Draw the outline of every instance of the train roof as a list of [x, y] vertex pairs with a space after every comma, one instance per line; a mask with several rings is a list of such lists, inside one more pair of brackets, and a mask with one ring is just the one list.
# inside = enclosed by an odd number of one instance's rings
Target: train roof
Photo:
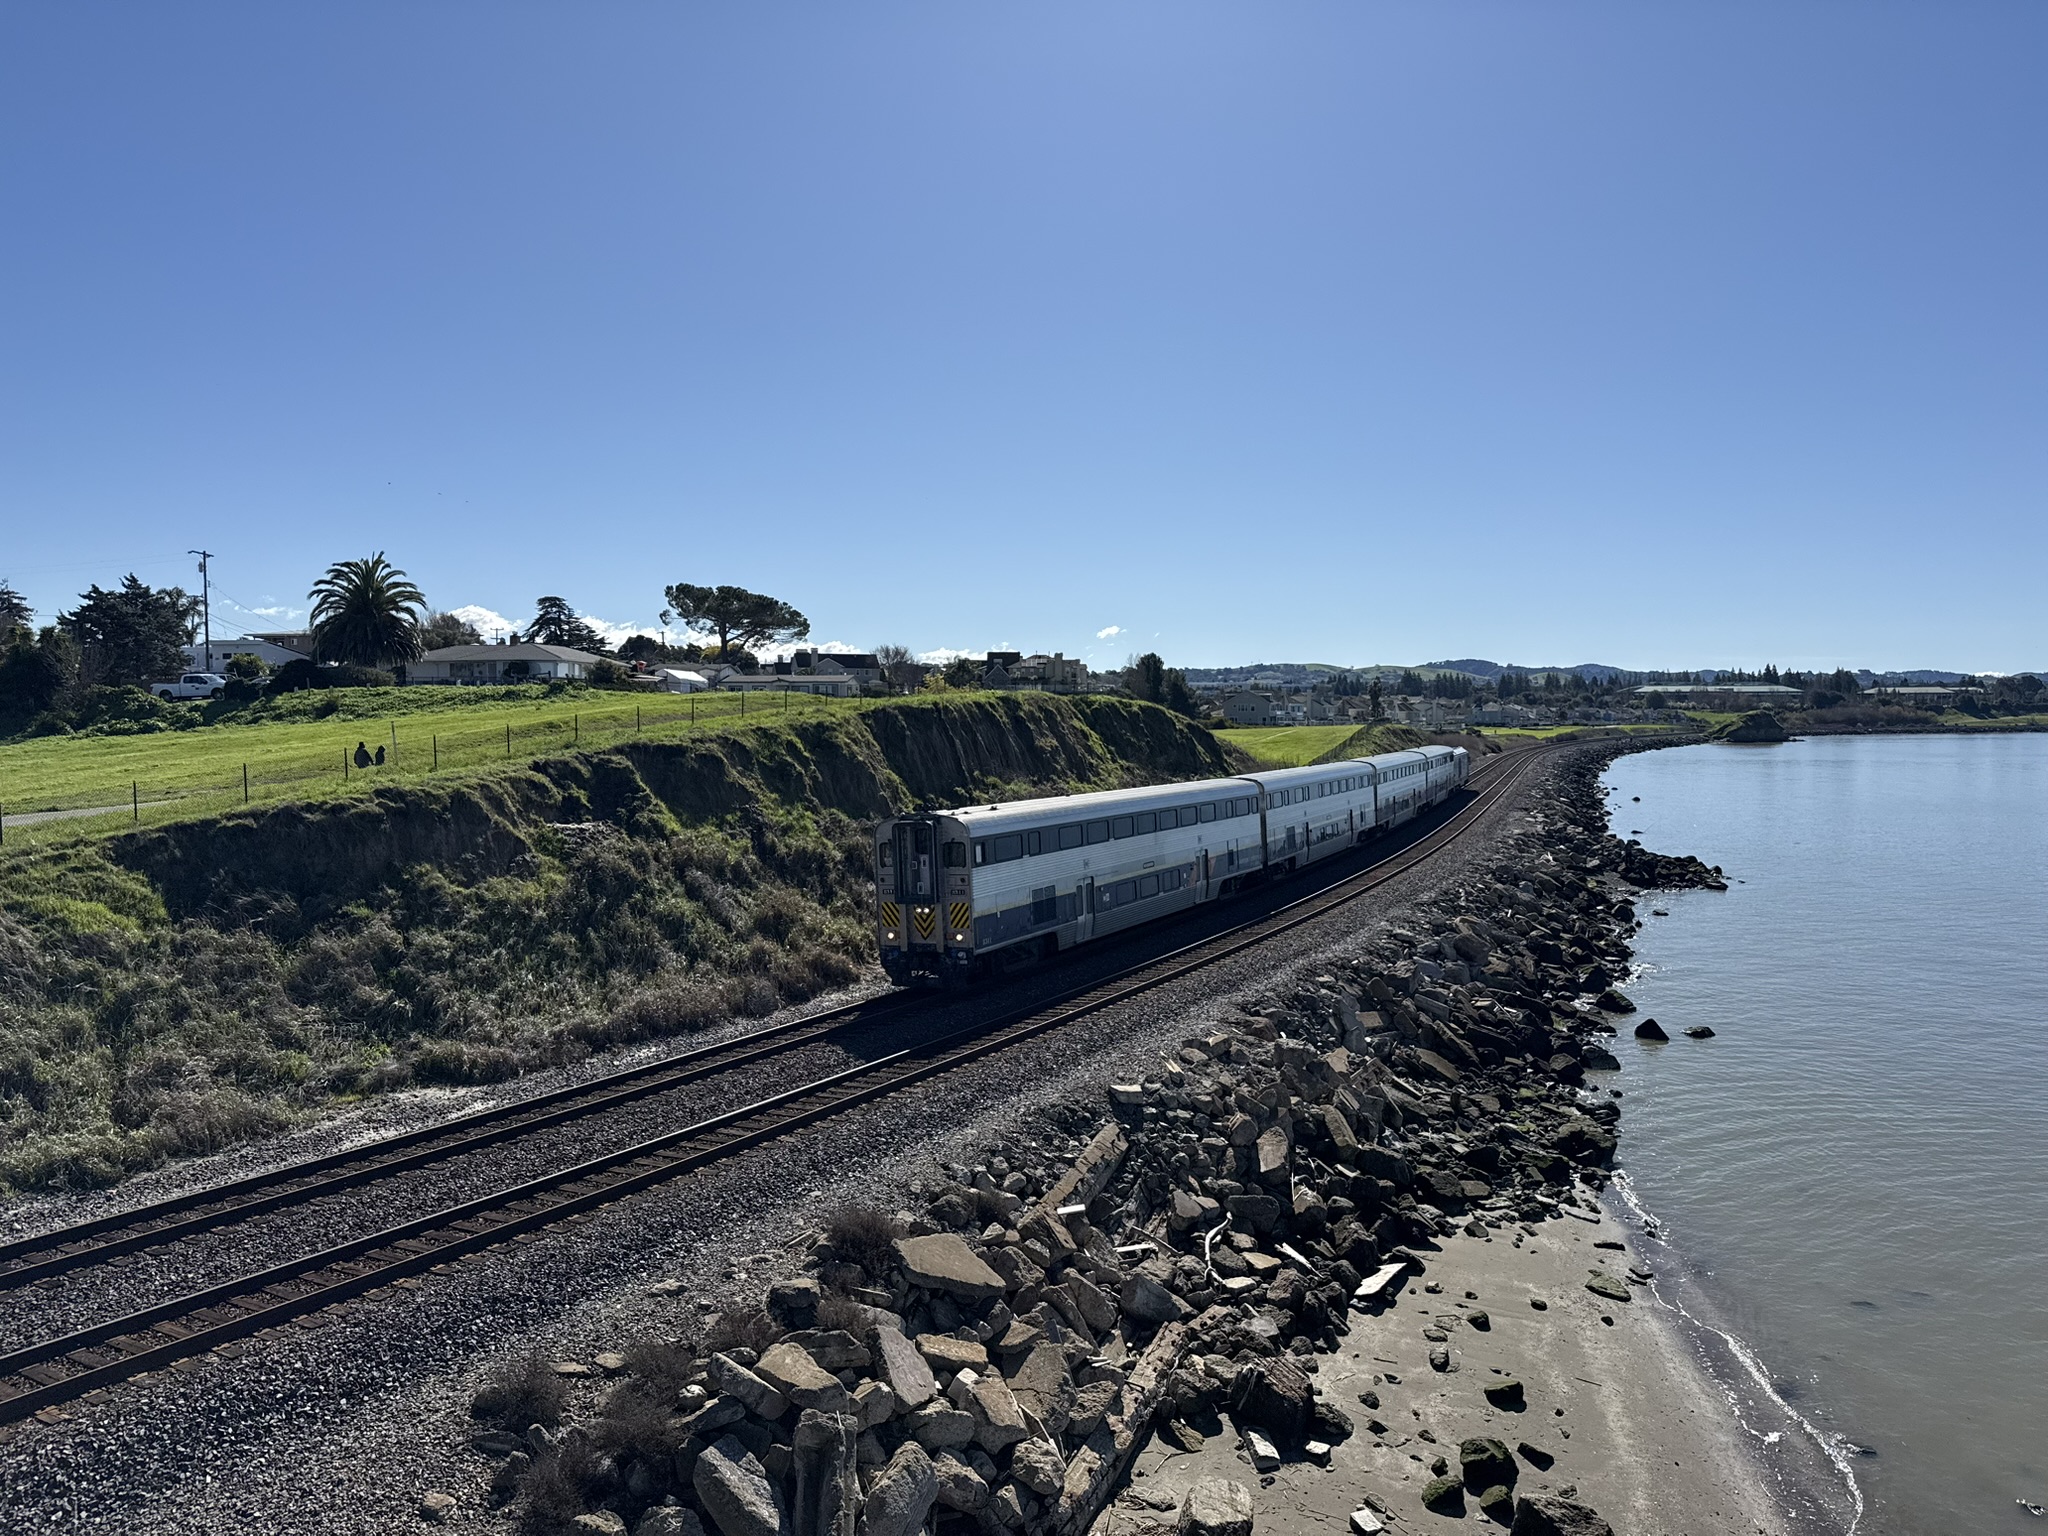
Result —
[[1013, 819], [1027, 821], [1041, 817], [1058, 821], [1072, 820], [1077, 814], [1144, 809], [1158, 806], [1200, 802], [1208, 799], [1257, 793], [1261, 785], [1249, 777], [1227, 778], [1179, 782], [1067, 796], [1042, 797], [993, 805], [976, 805], [935, 812], [980, 829]]

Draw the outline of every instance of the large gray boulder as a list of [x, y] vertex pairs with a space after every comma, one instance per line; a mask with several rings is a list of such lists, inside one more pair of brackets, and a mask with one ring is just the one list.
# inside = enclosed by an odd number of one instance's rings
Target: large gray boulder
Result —
[[1228, 1402], [1233, 1418], [1240, 1423], [1261, 1426], [1290, 1441], [1304, 1438], [1313, 1420], [1314, 1396], [1307, 1376], [1284, 1355], [1245, 1363], [1238, 1369], [1229, 1389]]
[[946, 1507], [968, 1514], [977, 1514], [989, 1505], [990, 1491], [987, 1481], [964, 1459], [955, 1451], [943, 1450], [931, 1459], [937, 1484], [937, 1502]]
[[837, 1378], [822, 1368], [806, 1350], [795, 1344], [781, 1342], [770, 1348], [755, 1366], [755, 1374], [801, 1408], [837, 1413], [847, 1405], [849, 1394]]
[[702, 1523], [695, 1511], [680, 1505], [657, 1505], [647, 1510], [634, 1530], [634, 1536], [707, 1536]]
[[1612, 1527], [1593, 1510], [1572, 1500], [1552, 1495], [1523, 1496], [1517, 1502], [1509, 1536], [1615, 1536]]
[[739, 1401], [749, 1413], [764, 1419], [778, 1419], [787, 1411], [788, 1402], [781, 1392], [727, 1354], [715, 1352], [707, 1363], [707, 1372], [721, 1393]]
[[896, 1239], [895, 1247], [907, 1277], [916, 1286], [978, 1301], [999, 1299], [1005, 1292], [1005, 1280], [977, 1256], [962, 1239], [949, 1233]]
[[861, 1536], [907, 1536], [921, 1528], [938, 1495], [938, 1478], [928, 1454], [914, 1442], [902, 1445], [874, 1480], [863, 1503], [860, 1524]]
[[1142, 1323], [1162, 1324], [1182, 1320], [1193, 1315], [1192, 1309], [1163, 1284], [1142, 1273], [1129, 1275], [1120, 1288], [1118, 1300], [1125, 1315]]
[[1058, 1452], [1044, 1440], [1034, 1438], [1018, 1443], [1012, 1454], [1011, 1475], [1017, 1483], [1040, 1497], [1050, 1497], [1062, 1490], [1067, 1468]]
[[1254, 1522], [1252, 1498], [1249, 1489], [1236, 1481], [1219, 1478], [1197, 1480], [1189, 1489], [1180, 1508], [1177, 1530], [1180, 1536], [1250, 1536]]
[[875, 1356], [880, 1378], [887, 1383], [895, 1398], [899, 1411], [910, 1412], [930, 1401], [937, 1393], [937, 1384], [933, 1372], [923, 1356], [903, 1333], [894, 1328], [883, 1326], [875, 1329], [869, 1336], [869, 1345]]
[[787, 1514], [779, 1495], [762, 1466], [737, 1438], [728, 1433], [698, 1455], [691, 1483], [701, 1505], [724, 1536], [791, 1536]]

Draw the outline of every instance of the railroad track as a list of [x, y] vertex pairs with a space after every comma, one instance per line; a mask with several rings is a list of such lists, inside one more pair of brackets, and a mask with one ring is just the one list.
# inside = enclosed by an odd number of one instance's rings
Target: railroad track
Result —
[[[1434, 857], [1469, 832], [1484, 812], [1559, 748], [1537, 748], [1486, 764], [1467, 803], [1420, 839], [1374, 865], [1230, 930], [1142, 962], [1123, 974], [1056, 999], [883, 1055], [643, 1142], [432, 1213], [78, 1330], [0, 1354], [0, 1424], [59, 1415], [60, 1405], [232, 1342], [288, 1324], [318, 1325], [317, 1315], [370, 1291], [525, 1236], [926, 1082], [1247, 950], [1323, 916]], [[856, 1004], [582, 1085], [192, 1196], [8, 1245], [13, 1277], [41, 1264], [45, 1278], [160, 1243], [196, 1231], [338, 1188], [358, 1186], [451, 1153], [434, 1138], [452, 1131], [483, 1146], [676, 1085], [672, 1075], [721, 1072], [846, 1027], [869, 1005]], [[222, 1204], [226, 1191], [241, 1191], [242, 1205]]]

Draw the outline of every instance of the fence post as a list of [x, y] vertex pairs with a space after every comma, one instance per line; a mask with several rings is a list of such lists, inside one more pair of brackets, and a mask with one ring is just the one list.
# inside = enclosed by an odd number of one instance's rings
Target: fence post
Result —
[[242, 766], [242, 774], [245, 806], [249, 803], [250, 796], [249, 787], [248, 767], [246, 761]]
[[139, 824], [139, 781], [132, 781], [131, 788], [132, 815], [131, 820], [132, 824]]
[[433, 767], [434, 771], [438, 771], [438, 736], [436, 732], [432, 737]]
[[348, 749], [344, 748], [343, 757], [344, 779], [345, 783], [349, 780], [350, 760]]
[[689, 721], [693, 726], [696, 720], [696, 703], [694, 694], [690, 695], [689, 712]]
[[573, 714], [572, 719], [572, 744], [580, 746], [580, 714]]
[[636, 735], [641, 733], [642, 726], [642, 711], [640, 706], [636, 706]]
[[506, 757], [509, 759], [511, 755], [511, 727], [508, 723], [506, 727]]
[[395, 720], [390, 725], [392, 764], [396, 766], [398, 751], [398, 744], [396, 738]]

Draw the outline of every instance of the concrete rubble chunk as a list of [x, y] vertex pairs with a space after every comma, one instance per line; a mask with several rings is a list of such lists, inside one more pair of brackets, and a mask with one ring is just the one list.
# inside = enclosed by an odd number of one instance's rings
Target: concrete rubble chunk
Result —
[[915, 1441], [928, 1449], [959, 1448], [973, 1443], [976, 1429], [974, 1416], [939, 1400], [927, 1404], [905, 1418], [904, 1427]]
[[578, 1515], [569, 1522], [568, 1529], [572, 1536], [627, 1536], [627, 1527], [622, 1517], [610, 1510], [599, 1510]]
[[863, 1381], [852, 1395], [852, 1410], [861, 1429], [871, 1429], [893, 1417], [898, 1406], [894, 1392], [885, 1382], [877, 1380]]
[[727, 1354], [715, 1352], [707, 1363], [707, 1372], [721, 1393], [739, 1401], [748, 1412], [763, 1419], [778, 1420], [787, 1410], [788, 1402], [781, 1392]]
[[1118, 1299], [1124, 1313], [1138, 1322], [1158, 1324], [1180, 1321], [1193, 1315], [1193, 1310], [1169, 1289], [1150, 1277], [1142, 1274], [1132, 1274], [1126, 1278], [1119, 1291]]
[[990, 1496], [989, 1484], [980, 1473], [957, 1453], [944, 1449], [931, 1459], [937, 1485], [937, 1502], [942, 1506], [969, 1514], [977, 1514], [988, 1506]]
[[1064, 1352], [1052, 1343], [1041, 1343], [1034, 1346], [1007, 1376], [1008, 1384], [1019, 1403], [1042, 1422], [1047, 1420], [1057, 1399], [1069, 1387], [1069, 1372]]
[[909, 1536], [923, 1525], [939, 1493], [939, 1481], [930, 1458], [918, 1444], [907, 1443], [899, 1448], [873, 1480], [861, 1509], [860, 1536]]
[[422, 1495], [418, 1509], [421, 1518], [434, 1523], [442, 1523], [449, 1519], [458, 1504], [453, 1495], [437, 1490], [431, 1490]]
[[1177, 1529], [1179, 1536], [1250, 1536], [1254, 1522], [1252, 1496], [1245, 1486], [1233, 1480], [1218, 1478], [1205, 1478], [1194, 1483], [1188, 1490], [1180, 1507]]
[[638, 1525], [634, 1527], [634, 1536], [707, 1536], [701, 1520], [695, 1511], [683, 1505], [654, 1505], [644, 1513]]
[[1257, 1140], [1255, 1152], [1257, 1175], [1262, 1182], [1274, 1185], [1284, 1185], [1289, 1177], [1290, 1138], [1286, 1130], [1276, 1125], [1262, 1132]]
[[787, 1514], [779, 1495], [759, 1462], [734, 1435], [726, 1434], [698, 1455], [692, 1477], [692, 1489], [722, 1536], [791, 1536]]
[[1080, 1274], [1070, 1273], [1061, 1287], [1068, 1295], [1088, 1328], [1098, 1336], [1113, 1330], [1117, 1321], [1116, 1303], [1090, 1279]]
[[1476, 1492], [1498, 1485], [1512, 1485], [1517, 1476], [1517, 1464], [1505, 1444], [1496, 1438], [1478, 1437], [1462, 1441], [1459, 1448], [1459, 1465], [1466, 1488]]
[[836, 1412], [844, 1408], [849, 1400], [845, 1387], [800, 1346], [782, 1341], [768, 1349], [754, 1369], [756, 1374], [800, 1408]]
[[977, 1301], [999, 1299], [1005, 1292], [1004, 1280], [961, 1239], [949, 1233], [895, 1239], [895, 1247], [904, 1270], [913, 1285]]
[[869, 1336], [869, 1344], [875, 1355], [881, 1378], [889, 1386], [900, 1412], [913, 1411], [932, 1399], [937, 1394], [937, 1384], [931, 1369], [923, 1356], [904, 1334], [892, 1327], [877, 1327]]
[[991, 1374], [977, 1379], [973, 1385], [969, 1410], [976, 1419], [974, 1443], [986, 1452], [994, 1454], [1028, 1437], [1030, 1430], [1021, 1407], [1007, 1383], [998, 1375]]
[[783, 1341], [800, 1346], [825, 1370], [835, 1372], [846, 1369], [865, 1370], [872, 1366], [872, 1355], [868, 1347], [843, 1330], [807, 1330], [788, 1334]]
[[1567, 1498], [1539, 1494], [1521, 1497], [1516, 1504], [1510, 1536], [1615, 1536], [1612, 1527], [1589, 1507]]
[[1259, 1430], [1246, 1428], [1242, 1433], [1242, 1439], [1247, 1453], [1255, 1470], [1263, 1474], [1277, 1470], [1281, 1464], [1277, 1447], [1271, 1439]]
[[916, 1350], [934, 1372], [952, 1373], [962, 1369], [986, 1370], [990, 1363], [985, 1345], [944, 1334], [920, 1334], [915, 1341]]
[[860, 1495], [854, 1470], [857, 1423], [851, 1416], [807, 1410], [798, 1419], [789, 1453], [790, 1519], [793, 1536], [833, 1536], [845, 1523], [842, 1517]]
[[1051, 1497], [1061, 1492], [1066, 1474], [1066, 1465], [1056, 1450], [1043, 1440], [1032, 1438], [1019, 1443], [1012, 1454], [1011, 1475], [1017, 1483], [1040, 1497]]

